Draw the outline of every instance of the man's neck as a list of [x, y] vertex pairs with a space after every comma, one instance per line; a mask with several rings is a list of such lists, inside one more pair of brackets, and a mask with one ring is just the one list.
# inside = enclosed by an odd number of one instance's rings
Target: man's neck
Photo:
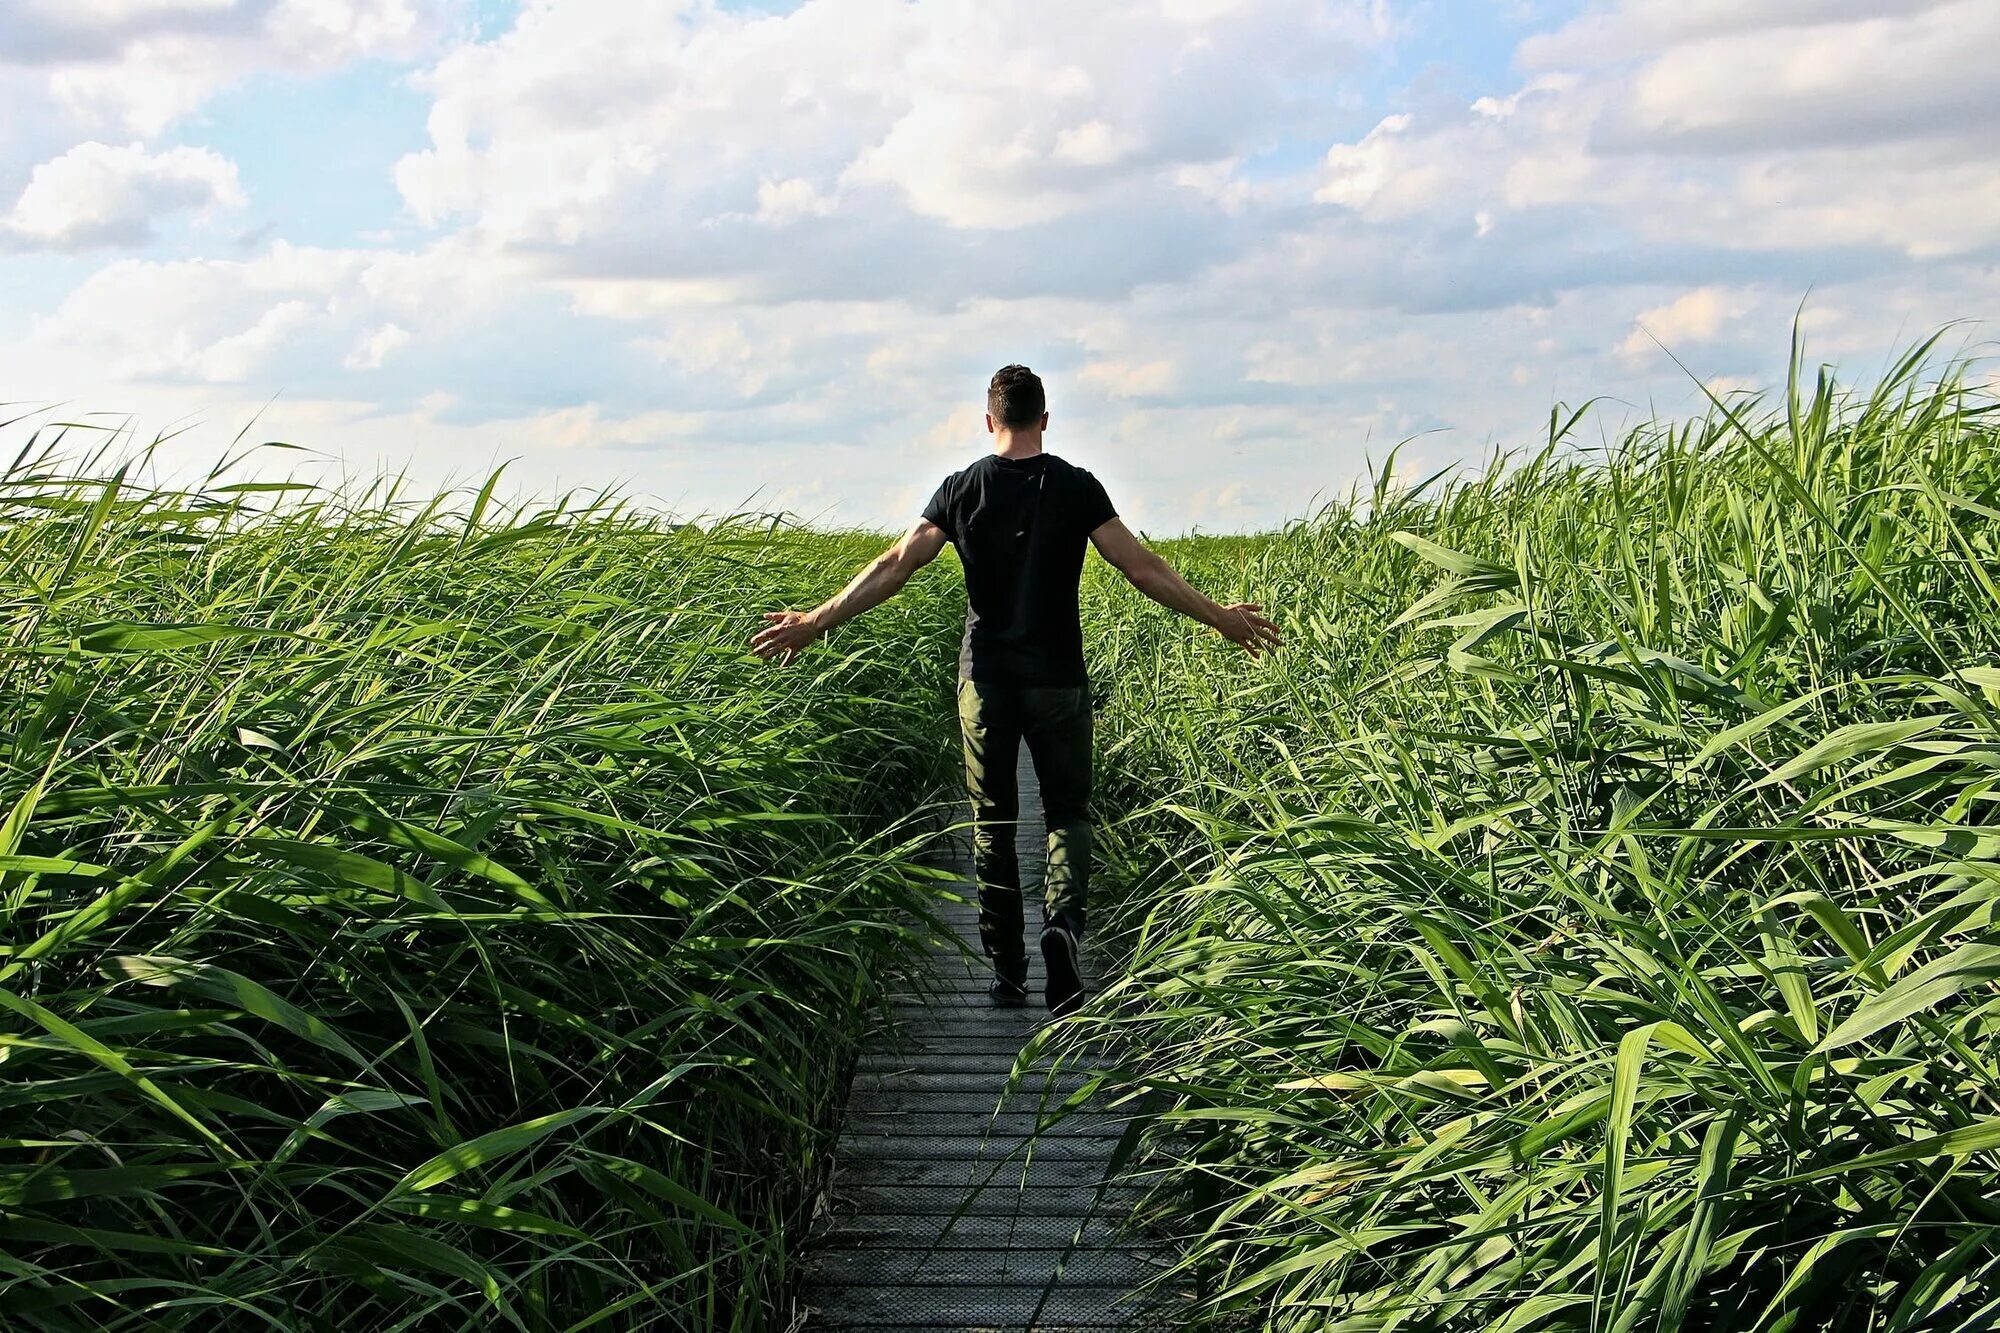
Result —
[[1018, 460], [1035, 457], [1043, 452], [1041, 431], [1018, 431], [1003, 429], [995, 432], [993, 452], [999, 457]]

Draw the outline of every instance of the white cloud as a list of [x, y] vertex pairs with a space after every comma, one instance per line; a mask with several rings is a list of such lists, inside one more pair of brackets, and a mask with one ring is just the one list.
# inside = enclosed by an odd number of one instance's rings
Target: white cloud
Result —
[[686, 319], [661, 337], [640, 339], [637, 344], [693, 377], [729, 384], [737, 395], [751, 398], [764, 390], [774, 373], [795, 360], [795, 340], [786, 334], [752, 335], [742, 320], [725, 317], [717, 323]]
[[322, 376], [336, 364], [350, 371], [376, 371], [420, 330], [444, 332], [482, 327], [504, 293], [494, 285], [511, 269], [453, 242], [419, 253], [296, 246], [280, 242], [247, 259], [114, 260], [93, 272], [49, 314], [33, 322], [26, 348], [43, 357], [56, 353], [107, 381], [220, 383], [258, 381], [283, 389], [294, 375]]
[[1475, 98], [1456, 119], [1437, 109], [1391, 115], [1361, 140], [1332, 146], [1318, 198], [1379, 220], [1432, 214], [1477, 218], [1489, 233], [1511, 213], [1556, 208], [1607, 216], [1649, 243], [1808, 253], [1845, 247], [1880, 247], [1920, 259], [1966, 254], [2000, 243], [2000, 140], [1983, 129], [2000, 117], [2000, 82], [1968, 73], [2000, 62], [2000, 7], [1978, 0], [1949, 3], [1681, 4], [1628, 0], [1522, 46], [1522, 63], [1534, 73], [1519, 89]]
[[268, 356], [307, 328], [314, 313], [325, 313], [333, 291], [350, 280], [356, 263], [351, 255], [281, 246], [255, 261], [114, 261], [93, 273], [35, 328], [35, 340], [95, 363], [106, 378], [143, 380], [164, 378], [211, 382], [244, 380], [260, 369]]
[[1938, 76], [2000, 58], [2000, 7], [1976, 0], [1927, 8], [1907, 5], [1845, 22], [1821, 21], [1810, 27], [1758, 27], [1672, 44], [1641, 63], [1620, 113], [1624, 133], [1651, 143], [1741, 149], [1901, 140], [1923, 132], [1941, 132], [1953, 139], [1978, 136], [2000, 113], [2000, 88], [1993, 79]]
[[1256, 185], [1241, 175], [1243, 159], [1237, 155], [1214, 161], [1184, 164], [1174, 168], [1169, 178], [1176, 187], [1192, 191], [1229, 216], [1238, 216], [1258, 201], [1260, 193]]
[[383, 324], [367, 332], [356, 340], [341, 364], [349, 370], [379, 370], [386, 358], [410, 341], [412, 336], [409, 331], [392, 322]]
[[118, 147], [91, 140], [35, 167], [23, 192], [0, 223], [18, 244], [66, 250], [105, 246], [141, 244], [151, 238], [157, 220], [179, 211], [208, 215], [217, 210], [239, 208], [246, 202], [234, 163], [204, 148], [178, 147], [151, 155], [138, 143]]
[[1098, 387], [1114, 398], [1132, 398], [1160, 396], [1169, 392], [1175, 383], [1175, 366], [1170, 360], [1161, 359], [1138, 363], [1116, 360], [1098, 360], [1085, 363], [1076, 373], [1076, 381]]
[[404, 58], [415, 54], [436, 34], [447, 0], [183, 0], [14, 0], [0, 18], [0, 41], [11, 62], [37, 71], [55, 100], [88, 124], [112, 126], [153, 137], [200, 106], [215, 92], [262, 71], [301, 73], [331, 69], [360, 57]]
[[1808, 30], [1825, 25], [1838, 28], [1877, 19], [1909, 18], [1948, 5], [1951, 0], [1755, 0], [1617, 0], [1595, 8], [1550, 33], [1529, 35], [1520, 45], [1517, 57], [1528, 68], [1635, 61], [1684, 44], [1780, 30]]
[[1400, 218], [1419, 212], [1443, 198], [1451, 182], [1444, 163], [1424, 160], [1403, 150], [1399, 142], [1410, 129], [1413, 118], [1406, 112], [1385, 117], [1357, 144], [1336, 144], [1326, 153], [1324, 182], [1313, 196], [1319, 202], [1340, 205], [1373, 218]]
[[1715, 286], [1705, 286], [1688, 291], [1668, 303], [1648, 309], [1638, 315], [1631, 333], [1620, 345], [1621, 354], [1630, 358], [1646, 358], [1663, 344], [1669, 351], [1678, 351], [1683, 345], [1711, 341], [1722, 330], [1726, 322], [1742, 313], [1745, 303], [1734, 294]]
[[1091, 119], [1080, 124], [1058, 130], [1052, 156], [1062, 162], [1083, 167], [1103, 167], [1112, 165], [1132, 155], [1143, 145], [1138, 136], [1115, 128], [1098, 119]]
[[765, 180], [758, 183], [756, 219], [777, 226], [785, 226], [807, 218], [828, 216], [838, 207], [836, 198], [822, 192], [811, 182], [802, 178], [794, 177], [782, 180]]
[[[778, 15], [701, 0], [527, 0], [497, 38], [453, 44], [414, 81], [431, 102], [426, 145], [395, 168], [406, 214], [366, 220], [348, 243], [220, 251], [222, 258], [123, 258], [0, 325], [0, 364], [35, 393], [210, 413], [229, 427], [278, 390], [270, 426], [356, 458], [417, 456], [418, 476], [518, 453], [534, 486], [623, 479], [670, 502], [727, 509], [753, 495], [854, 521], [902, 522], [944, 471], [985, 448], [980, 395], [994, 365], [1024, 359], [1048, 377], [1057, 448], [1098, 472], [1139, 526], [1253, 525], [1289, 514], [1419, 436], [1427, 469], [1535, 435], [1553, 398], [1699, 408], [1701, 387], [1779, 383], [1795, 303], [1804, 291], [1813, 355], [1860, 360], [2000, 300], [1997, 147], [1977, 136], [1992, 85], [1965, 72], [1986, 57], [1990, 19], [1966, 2], [1612, 0], [1522, 48], [1515, 75], [1450, 96], [1462, 76], [1389, 92], [1350, 72], [1390, 40], [1399, 69], [1424, 61], [1416, 15], [1360, 0], [926, 0], [809, 0]], [[72, 97], [53, 111], [159, 120], [236, 78], [217, 52], [243, 52], [246, 70], [307, 71], [420, 46], [429, 0], [267, 0], [201, 12], [210, 0], [40, 0], [0, 16], [11, 72], [110, 71], [142, 47], [157, 67], [125, 103]], [[143, 218], [228, 206], [217, 198], [40, 215]], [[16, 162], [10, 188], [81, 133], [66, 136]], [[59, 260], [11, 255], [54, 288]], [[1894, 52], [1896, 69], [1869, 69], [1851, 51]], [[1688, 376], [1656, 353], [1644, 325], [1688, 364]], [[368, 34], [337, 21], [371, 13], [383, 24]], [[320, 41], [293, 41], [323, 7]]]
[[198, 346], [178, 342], [174, 350], [179, 362], [173, 367], [199, 380], [214, 382], [244, 382], [264, 364], [268, 356], [308, 326], [317, 314], [314, 305], [306, 300], [284, 300], [264, 311], [246, 328]]
[[824, 181], [865, 197], [870, 235], [920, 234], [925, 219], [962, 231], [1008, 230], [1049, 222], [1115, 201], [1122, 192], [1260, 145], [1296, 111], [1286, 82], [1336, 70], [1372, 39], [1366, 4], [1276, 0], [1231, 13], [1229, 7], [1082, 6], [1050, 0], [947, 0], [920, 6], [897, 0], [809, 0], [782, 16], [746, 17], [696, 5], [534, 5], [499, 39], [456, 47], [422, 81], [434, 95], [429, 148], [401, 162], [396, 177], [411, 210], [428, 222], [465, 218], [504, 243], [558, 247], [631, 267], [648, 244], [655, 265], [699, 238], [711, 249], [729, 244], [731, 218], [800, 221], [832, 210], [796, 206], [825, 197]]

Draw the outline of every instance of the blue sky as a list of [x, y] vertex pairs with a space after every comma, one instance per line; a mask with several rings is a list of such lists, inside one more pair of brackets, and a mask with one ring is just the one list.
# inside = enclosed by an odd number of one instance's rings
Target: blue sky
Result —
[[202, 467], [256, 414], [259, 434], [307, 445], [325, 475], [405, 467], [426, 482], [466, 481], [506, 458], [524, 488], [616, 485], [690, 512], [779, 507], [824, 522], [901, 524], [944, 473], [983, 449], [979, 394], [994, 365], [1021, 359], [1046, 373], [1055, 419], [1049, 446], [1097, 470], [1136, 525], [1154, 532], [1270, 525], [1349, 485], [1400, 442], [1412, 473], [1533, 440], [1553, 401], [1603, 396], [1602, 428], [1697, 407], [1702, 391], [1779, 383], [1800, 300], [1811, 352], [1865, 377], [1897, 348], [1949, 320], [1985, 320], [2000, 288], [2000, 95], [2000, 8], [1982, 0], [1106, 0], [730, 0], [19, 0], [0, 18], [0, 397], [131, 424], [137, 437], [192, 421], [162, 465]]

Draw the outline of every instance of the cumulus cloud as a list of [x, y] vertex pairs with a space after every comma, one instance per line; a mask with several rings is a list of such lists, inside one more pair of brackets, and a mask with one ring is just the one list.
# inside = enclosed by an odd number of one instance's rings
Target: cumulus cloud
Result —
[[33, 71], [56, 101], [86, 122], [113, 125], [143, 136], [155, 136], [222, 89], [262, 70], [301, 73], [331, 69], [359, 57], [405, 57], [416, 53], [439, 29], [445, 0], [69, 0], [13, 0], [0, 16], [0, 61]]
[[409, 342], [412, 336], [409, 331], [392, 322], [383, 324], [367, 332], [357, 339], [343, 361], [343, 365], [349, 370], [378, 370], [391, 354]]
[[758, 183], [756, 219], [777, 226], [784, 226], [807, 218], [827, 216], [837, 208], [837, 200], [829, 194], [823, 193], [810, 181], [796, 177], [782, 180], [765, 180]]
[[1450, 183], [1445, 162], [1424, 160], [1403, 152], [1398, 141], [1409, 131], [1413, 118], [1407, 113], [1396, 113], [1384, 118], [1359, 143], [1334, 145], [1326, 152], [1324, 181], [1313, 197], [1320, 202], [1340, 205], [1372, 218], [1396, 219], [1419, 212], [1443, 198]]
[[496, 287], [506, 269], [457, 244], [445, 243], [420, 253], [275, 244], [245, 259], [117, 260], [97, 269], [33, 326], [28, 345], [43, 352], [57, 351], [108, 381], [220, 383], [263, 382], [276, 390], [298, 375], [324, 385], [332, 366], [352, 371], [378, 370], [421, 329], [463, 332], [489, 324], [496, 302], [513, 299]]
[[[1173, 218], [1204, 202], [1172, 186], [1179, 173], [1244, 154], [1310, 114], [1289, 88], [1354, 63], [1374, 34], [1365, 4], [1281, 0], [1244, 9], [1211, 5], [1080, 6], [1047, 0], [954, 0], [918, 7], [895, 0], [810, 0], [785, 15], [754, 17], [670, 4], [534, 6], [502, 37], [453, 49], [421, 81], [434, 97], [430, 147], [400, 163], [396, 179], [413, 213], [431, 223], [464, 220], [504, 244], [545, 250], [551, 263], [663, 277], [768, 264], [765, 232], [750, 223], [826, 221], [793, 237], [787, 248], [825, 267], [853, 269], [892, 255], [978, 254], [979, 233], [1015, 232], [1082, 216], [1119, 217], [1139, 195]], [[1004, 282], [1005, 244], [987, 269]]]
[[[431, 101], [423, 136], [393, 169], [405, 214], [319, 248], [281, 242], [223, 257], [124, 255], [0, 332], [0, 358], [57, 394], [134, 383], [161, 402], [284, 400], [351, 451], [421, 448], [425, 464], [521, 451], [538, 482], [629, 479], [667, 499], [726, 507], [754, 494], [859, 521], [904, 522], [948, 465], [985, 447], [979, 397], [994, 365], [1024, 359], [1049, 377], [1057, 448], [1093, 467], [1140, 526], [1249, 525], [1284, 516], [1418, 436], [1426, 470], [1535, 432], [1554, 398], [1700, 407], [1700, 387], [1781, 383], [1786, 336], [1803, 291], [1815, 355], [1866, 355], [2000, 300], [2000, 148], [1977, 132], [1995, 113], [1993, 6], [1958, 0], [1607, 0], [1521, 44], [1509, 72], [1384, 85], [1382, 70], [1427, 62], [1420, 16], [1367, 0], [936, 0], [806, 0], [779, 13], [700, 0], [530, 0], [496, 32], [431, 47], [410, 82]], [[0, 81], [32, 71], [55, 110], [136, 125], [173, 120], [244, 68], [304, 72], [375, 54], [412, 58], [439, 28], [432, 0], [35, 0], [0, 17]], [[49, 235], [144, 235], [150, 219], [232, 206], [218, 179], [183, 171], [140, 207], [108, 187], [47, 192], [101, 203], [6, 213], [16, 247], [31, 212]], [[159, 75], [123, 101], [86, 85], [134, 59]], [[120, 188], [159, 191], [163, 151]], [[786, 489], [807, 458], [814, 481]]]
[[1519, 61], [1531, 76], [1520, 88], [1475, 99], [1460, 114], [1392, 115], [1365, 137], [1330, 149], [1318, 198], [1369, 217], [1406, 218], [1442, 208], [1498, 228], [1508, 211], [1562, 209], [1601, 215], [1654, 244], [1809, 253], [1874, 248], [1921, 259], [1974, 253], [2000, 242], [2000, 142], [1982, 128], [2000, 117], [2000, 82], [1967, 75], [2000, 60], [2000, 8], [1984, 3], [1688, 4], [1630, 0], [1523, 43]]
[[1620, 353], [1628, 358], [1645, 359], [1662, 346], [1671, 351], [1682, 345], [1710, 341], [1721, 331], [1726, 321], [1742, 312], [1746, 304], [1734, 294], [1714, 286], [1704, 286], [1688, 291], [1668, 303], [1645, 310], [1638, 315], [1631, 333], [1620, 345]]
[[95, 271], [36, 327], [37, 340], [91, 359], [109, 379], [183, 379], [201, 382], [242, 381], [263, 367], [269, 355], [309, 328], [314, 315], [326, 313], [331, 295], [353, 277], [354, 258], [339, 253], [280, 245], [255, 261], [196, 260], [164, 263], [132, 259], [115, 261]]
[[153, 236], [155, 225], [164, 216], [185, 211], [205, 216], [221, 209], [241, 208], [246, 201], [234, 163], [204, 148], [179, 147], [150, 155], [140, 143], [118, 146], [90, 141], [34, 168], [22, 193], [0, 224], [18, 245], [67, 250], [142, 244]]
[[1115, 398], [1157, 397], [1165, 394], [1174, 386], [1176, 369], [1171, 361], [1162, 359], [1136, 363], [1114, 360], [1091, 361], [1079, 368], [1075, 375], [1078, 382], [1099, 387]]

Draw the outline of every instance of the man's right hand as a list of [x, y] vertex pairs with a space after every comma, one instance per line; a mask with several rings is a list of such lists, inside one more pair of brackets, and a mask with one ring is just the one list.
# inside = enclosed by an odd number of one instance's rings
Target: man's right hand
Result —
[[1218, 632], [1248, 652], [1253, 658], [1281, 646], [1282, 640], [1278, 626], [1261, 614], [1261, 605], [1252, 603], [1239, 603], [1224, 606], [1215, 627]]

